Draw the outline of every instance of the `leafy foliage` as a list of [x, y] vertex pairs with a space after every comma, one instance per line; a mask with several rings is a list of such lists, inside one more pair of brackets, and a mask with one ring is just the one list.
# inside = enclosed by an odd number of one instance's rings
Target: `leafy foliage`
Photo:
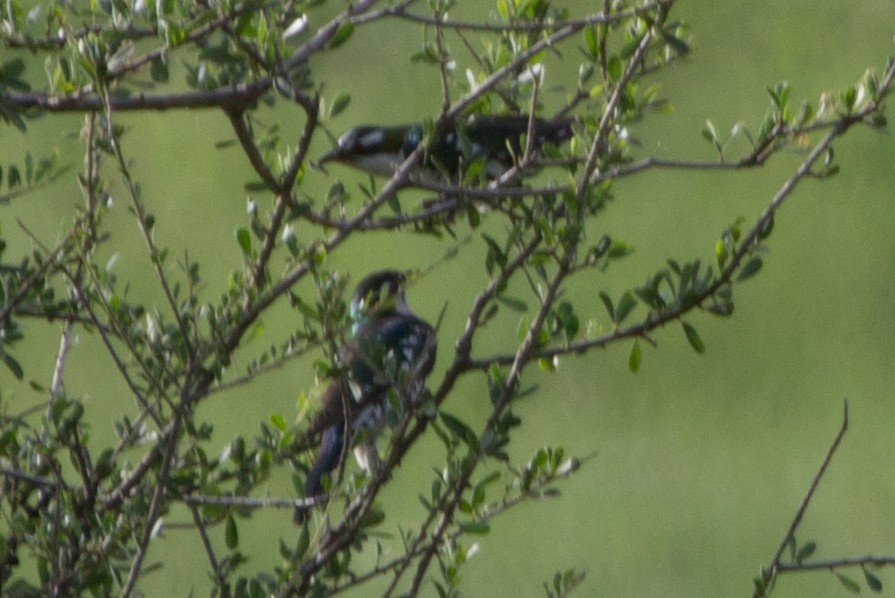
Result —
[[[17, 354], [28, 321], [62, 328], [53, 381], [33, 386], [46, 398], [39, 408], [18, 411], [4, 395], [0, 406], [1, 521], [0, 582], [9, 595], [133, 595], [140, 579], [167, 564], [144, 560], [175, 508], [189, 513], [217, 596], [331, 595], [382, 577], [388, 593], [414, 595], [427, 583], [441, 596], [458, 596], [463, 568], [496, 517], [524, 502], [551, 498], [584, 461], [547, 445], [521, 466], [512, 464], [506, 446], [522, 422], [513, 405], [536, 390], [522, 384], [530, 364], [552, 372], [560, 359], [618, 342], [633, 342], [627, 365], [638, 372], [653, 330], [678, 321], [690, 346], [700, 354], [708, 349], [696, 327], [698, 311], [730, 317], [735, 287], [761, 272], [777, 209], [803, 180], [836, 175], [832, 142], [855, 125], [886, 126], [881, 109], [895, 75], [892, 62], [879, 75], [869, 70], [855, 86], [795, 108], [787, 84], [769, 87], [770, 107], [758, 127], [738, 123], [728, 137], [746, 137], [751, 151], [732, 159], [717, 127], [708, 120], [701, 133], [719, 156], [716, 162], [671, 161], [640, 155], [632, 134], [642, 120], [663, 115], [669, 107], [653, 77], [690, 53], [687, 28], [673, 17], [674, 1], [603, 3], [604, 11], [580, 16], [552, 0], [498, 0], [489, 19], [474, 24], [450, 19], [451, 0], [378, 6], [373, 0], [350, 2], [47, 2], [35, 8], [13, 0], [4, 7], [0, 37], [8, 55], [0, 66], [0, 121], [25, 133], [33, 120], [71, 111], [84, 114], [82, 164], [76, 177], [84, 202], [56, 245], [13, 256], [0, 236], [0, 361], [17, 380], [29, 377]], [[348, 315], [344, 297], [349, 275], [332, 266], [348, 239], [372, 231], [480, 239], [482, 265], [490, 279], [469, 305], [465, 330], [439, 330], [441, 351], [451, 352], [419, 409], [394, 427], [379, 471], [334, 476], [327, 508], [308, 498], [251, 498], [273, 477], [290, 478], [300, 490], [312, 459], [312, 448], [298, 444], [309, 415], [271, 414], [256, 433], [223, 441], [197, 408], [216, 393], [246, 384], [297, 359], [314, 359], [319, 379], [338, 377]], [[120, 123], [126, 111], [218, 109], [229, 119], [234, 139], [253, 171], [245, 221], [230, 238], [240, 256], [213, 301], [203, 299], [202, 265], [187, 255], [177, 259], [159, 240], [168, 223], [148, 210], [125, 148], [134, 132]], [[326, 119], [351, 113], [359, 94], [326, 89], [310, 58], [356, 44], [359, 29], [406, 21], [422, 29], [422, 48], [411, 59], [427, 66], [442, 85], [444, 104], [423, 127], [425, 139], [384, 183], [372, 179], [355, 191], [336, 181], [323, 196], [305, 185], [311, 139], [321, 136]], [[573, 301], [566, 292], [573, 284], [623, 263], [633, 246], [601, 229], [600, 215], [616, 206], [614, 182], [657, 168], [733, 169], [759, 166], [793, 144], [809, 151], [752, 226], [738, 214], [703, 257], [667, 260], [632, 289], [596, 288], [590, 303]], [[537, 150], [527, 143], [504, 175], [490, 177], [482, 160], [468, 160], [458, 178], [424, 183], [410, 176], [438, 134], [471, 116], [506, 113], [575, 120], [573, 140]], [[116, 444], [99, 447], [90, 437], [86, 400], [66, 393], [64, 382], [69, 347], [78, 331], [99, 336], [132, 402], [114, 417]], [[391, 560], [382, 555], [390, 508], [377, 499], [394, 469], [427, 431], [438, 438], [442, 457], [428, 487], [417, 492], [426, 515], [391, 544]], [[112, 187], [118, 189], [151, 262], [158, 302], [141, 296], [98, 259], [123, 243], [106, 226]], [[240, 537], [258, 508], [317, 507], [298, 529], [278, 539], [282, 564], [262, 573], [248, 574]], [[14, 164], [0, 165], [0, 204], [16, 200], [74, 171], [55, 154], [39, 157], [27, 152]], [[233, 355], [257, 331], [274, 302], [285, 296], [298, 324], [237, 369]], [[491, 402], [485, 421], [467, 422], [442, 407], [459, 380], [479, 379]], [[519, 333], [496, 354], [476, 355], [472, 345], [498, 323], [514, 322]], [[557, 61], [578, 62], [568, 97], [553, 97], [541, 81]], [[548, 596], [565, 596], [585, 580], [584, 573], [568, 569], [543, 585]], [[270, 118], [272, 106], [299, 117], [301, 131], [286, 131]], [[421, 187], [436, 198], [413, 202], [410, 187]], [[798, 564], [812, 555], [812, 543], [792, 552]], [[376, 551], [372, 567], [357, 564], [362, 550]], [[879, 592], [880, 579], [864, 568], [865, 584]], [[46, 78], [39, 80], [30, 52], [39, 56]], [[763, 594], [773, 577], [764, 574], [754, 583]], [[208, 540], [219, 529], [223, 547]], [[848, 589], [857, 583], [837, 573]]]

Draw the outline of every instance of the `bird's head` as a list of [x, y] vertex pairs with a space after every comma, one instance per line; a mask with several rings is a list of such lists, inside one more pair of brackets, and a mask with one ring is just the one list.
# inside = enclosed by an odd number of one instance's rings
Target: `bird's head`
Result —
[[357, 286], [352, 297], [350, 307], [350, 313], [355, 329], [363, 323], [379, 316], [396, 313], [401, 314], [408, 314], [410, 310], [406, 303], [404, 292], [407, 282], [407, 273], [395, 270], [384, 270], [372, 274], [363, 279]]
[[412, 127], [406, 126], [389, 127], [364, 125], [349, 129], [338, 138], [336, 148], [322, 157], [318, 163], [321, 166], [328, 162], [338, 162], [380, 176], [392, 176], [397, 168], [415, 147], [408, 147], [406, 138]]

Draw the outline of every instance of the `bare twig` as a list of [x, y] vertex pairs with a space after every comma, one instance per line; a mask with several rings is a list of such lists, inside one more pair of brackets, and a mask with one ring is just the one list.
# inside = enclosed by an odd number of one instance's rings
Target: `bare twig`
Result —
[[786, 548], [794, 539], [796, 531], [824, 475], [848, 428], [848, 402], [846, 401], [843, 408], [843, 420], [839, 431], [814, 477], [794, 516], [784, 537], [774, 554], [769, 565], [764, 568], [762, 574], [765, 585], [762, 593], [757, 589], [753, 594], [753, 598], [760, 598], [772, 587], [778, 574], [782, 556]]
[[183, 495], [182, 500], [190, 506], [227, 506], [243, 508], [309, 508], [325, 502], [325, 497], [287, 498], [278, 498], [274, 497], [258, 498], [243, 496], [218, 496], [196, 495]]
[[4, 466], [0, 466], [0, 474], [6, 477], [19, 479], [27, 482], [32, 485], [47, 488], [56, 488], [56, 483], [52, 480], [32, 475], [17, 469]]
[[222, 595], [226, 595], [228, 586], [226, 577], [215, 554], [214, 550], [207, 532], [206, 525], [197, 506], [190, 504], [189, 508], [195, 526], [198, 531], [216, 581], [218, 588]]
[[777, 574], [797, 572], [807, 572], [821, 570], [834, 570], [839, 568], [875, 566], [875, 567], [895, 565], [895, 556], [873, 555], [867, 555], [858, 557], [847, 557], [839, 559], [835, 559], [798, 563], [793, 563], [777, 562], [775, 569]]

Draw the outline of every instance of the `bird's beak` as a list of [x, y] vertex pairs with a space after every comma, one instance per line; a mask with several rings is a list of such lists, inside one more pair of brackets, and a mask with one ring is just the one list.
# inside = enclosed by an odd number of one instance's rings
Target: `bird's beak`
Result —
[[338, 159], [338, 151], [339, 150], [335, 149], [328, 152], [321, 157], [318, 162], [318, 165], [321, 165], [327, 162], [333, 161]]
[[324, 166], [327, 162], [336, 161], [338, 158], [338, 150], [333, 150], [323, 155], [317, 162], [311, 162], [312, 167], [317, 169], [328, 175], [328, 172]]

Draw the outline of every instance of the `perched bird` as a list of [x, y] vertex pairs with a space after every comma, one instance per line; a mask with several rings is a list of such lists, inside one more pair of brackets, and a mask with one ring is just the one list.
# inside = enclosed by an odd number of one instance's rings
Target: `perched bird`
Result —
[[[474, 116], [440, 135], [429, 144], [420, 169], [411, 176], [415, 179], [436, 181], [456, 179], [462, 163], [468, 165], [484, 158], [484, 173], [489, 178], [496, 178], [512, 166], [514, 157], [520, 157], [525, 149], [520, 138], [528, 132], [529, 117], [525, 115], [504, 115], [500, 116]], [[336, 148], [322, 157], [319, 163], [338, 162], [375, 175], [391, 177], [397, 168], [423, 141], [424, 129], [420, 124], [393, 126], [359, 126], [348, 130], [339, 137]], [[558, 119], [550, 122], [535, 118], [533, 147], [537, 149], [546, 143], [557, 144], [572, 137], [572, 119]]]
[[[342, 374], [330, 383], [323, 395], [321, 408], [299, 441], [303, 445], [319, 438], [319, 453], [306, 479], [305, 494], [310, 497], [323, 494], [322, 477], [338, 468], [346, 445], [346, 432], [350, 435], [348, 445], [355, 444], [355, 457], [362, 468], [372, 472], [378, 465], [378, 455], [375, 443], [375, 435], [381, 431], [390, 416], [396, 416], [393, 400], [398, 399], [404, 410], [414, 405], [420, 398], [426, 378], [433, 368], [436, 355], [436, 334], [432, 326], [415, 315], [407, 305], [404, 294], [407, 279], [404, 273], [392, 270], [384, 270], [368, 276], [359, 283], [351, 299], [352, 338], [341, 352]], [[300, 508], [296, 512], [296, 521], [302, 521], [304, 513]]]

